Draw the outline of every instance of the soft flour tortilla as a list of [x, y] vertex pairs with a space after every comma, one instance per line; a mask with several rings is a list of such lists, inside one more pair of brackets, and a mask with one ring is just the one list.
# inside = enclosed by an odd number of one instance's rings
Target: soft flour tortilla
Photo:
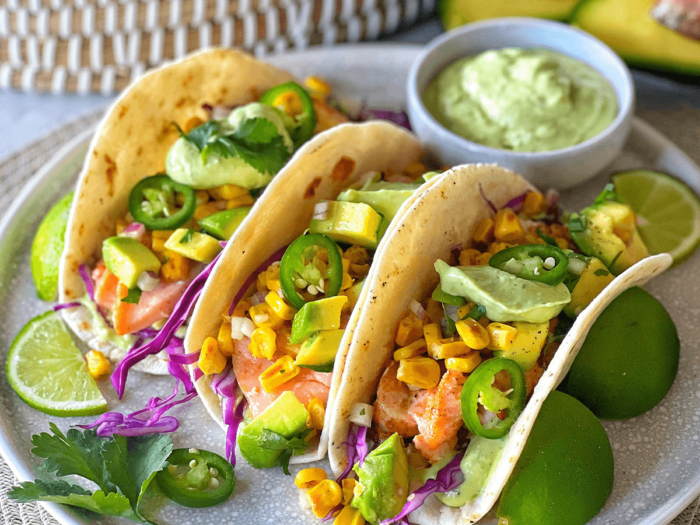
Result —
[[[94, 136], [79, 178], [67, 227], [65, 247], [60, 263], [59, 282], [59, 298], [61, 302], [73, 301], [85, 295], [85, 288], [77, 270], [82, 263], [93, 263], [99, 259], [103, 240], [113, 235], [116, 221], [126, 213], [129, 194], [135, 185], [144, 178], [164, 171], [167, 152], [179, 136], [173, 122], [184, 128], [193, 117], [206, 121], [209, 117], [202, 104], [230, 107], [256, 101], [268, 88], [294, 79], [290, 74], [235, 50], [214, 49], [201, 52], [148, 73], [124, 92], [107, 113]], [[98, 335], [86, 307], [78, 307], [62, 311], [65, 320], [77, 335], [92, 347], [102, 351], [113, 360], [120, 360], [126, 352]], [[150, 356], [134, 368], [156, 373], [167, 374], [164, 357]]]
[[[476, 224], [493, 213], [479, 190], [499, 209], [511, 200], [533, 188], [526, 180], [512, 172], [494, 165], [465, 165], [450, 170], [413, 202], [384, 243], [366, 287], [369, 293], [361, 311], [354, 315], [355, 328], [340, 387], [330, 419], [329, 457], [333, 471], [338, 475], [347, 465], [346, 448], [340, 445], [346, 441], [349, 425], [348, 418], [354, 404], [372, 402], [385, 363], [391, 358], [394, 347], [394, 337], [400, 318], [408, 309], [411, 299], [421, 299], [433, 290], [440, 279], [433, 266], [436, 260], [449, 258], [452, 247], [471, 238]], [[639, 285], [665, 270], [672, 263], [669, 255], [659, 255], [645, 259], [616, 278], [579, 316], [558, 350], [523, 412], [509, 433], [508, 441], [494, 474], [479, 497], [461, 509], [444, 506], [432, 495], [422, 507], [411, 515], [411, 521], [420, 524], [437, 524], [474, 523], [484, 516], [496, 502], [518, 459], [543, 401], [563, 378], [597, 316], [616, 296], [629, 287]]]
[[[287, 166], [273, 181], [226, 247], [206, 284], [192, 317], [185, 342], [186, 353], [198, 352], [208, 336], [216, 337], [224, 314], [228, 314], [230, 305], [241, 287], [252, 273], [279, 249], [288, 245], [298, 237], [309, 227], [315, 204], [322, 201], [335, 199], [338, 194], [369, 172], [400, 173], [408, 164], [421, 158], [424, 152], [420, 144], [412, 134], [388, 122], [374, 121], [361, 124], [344, 124], [325, 132], [301, 148]], [[347, 350], [354, 328], [352, 319], [347, 327], [336, 358], [329, 398], [326, 421], [319, 446], [315, 451], [292, 458], [291, 463], [301, 463], [321, 459], [326, 453], [327, 443], [328, 415], [338, 389]], [[224, 428], [219, 396], [210, 388], [210, 378], [204, 377], [195, 383], [200, 396], [211, 416]], [[439, 176], [424, 185], [407, 200], [397, 214], [397, 220], [420, 194], [437, 181]], [[354, 310], [358, 311], [366, 295], [366, 286]], [[384, 238], [390, 237], [393, 226], [398, 221], [394, 219]]]

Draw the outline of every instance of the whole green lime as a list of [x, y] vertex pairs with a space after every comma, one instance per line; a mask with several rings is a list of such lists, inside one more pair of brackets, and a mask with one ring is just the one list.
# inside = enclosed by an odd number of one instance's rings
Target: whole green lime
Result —
[[637, 416], [651, 409], [665, 397], [675, 378], [678, 369], [680, 345], [676, 328], [668, 313], [658, 301], [642, 289], [635, 287], [624, 292], [609, 305], [593, 325], [579, 353], [561, 390], [577, 398], [601, 419], [624, 419]]
[[613, 454], [607, 435], [599, 420], [579, 401], [561, 392], [555, 391], [548, 396], [543, 405], [517, 464], [502, 493], [497, 513], [500, 518], [505, 518], [510, 525], [583, 525], [596, 515], [604, 505], [612, 489], [613, 483]]
[[53, 301], [57, 298], [58, 284], [59, 262], [63, 250], [67, 223], [74, 192], [70, 192], [55, 204], [49, 211], [42, 221], [33, 240], [31, 255], [31, 270], [38, 297], [45, 301]]

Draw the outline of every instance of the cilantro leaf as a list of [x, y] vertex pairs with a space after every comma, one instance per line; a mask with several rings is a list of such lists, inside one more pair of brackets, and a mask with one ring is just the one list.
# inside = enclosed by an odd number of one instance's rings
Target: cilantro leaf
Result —
[[142, 294], [142, 290], [136, 287], [128, 290], [127, 295], [120, 300], [124, 303], [134, 304], [138, 304], [140, 300]]
[[604, 269], [599, 269], [594, 272], [594, 275], [599, 276], [606, 276], [610, 274], [608, 273], [611, 273]]
[[117, 492], [110, 492], [106, 494], [101, 490], [92, 493], [80, 486], [69, 483], [63, 480], [49, 481], [36, 480], [35, 482], [22, 482], [19, 487], [13, 487], [8, 493], [8, 497], [22, 503], [41, 501], [47, 501], [74, 506], [103, 515], [118, 516], [127, 518], [135, 521], [139, 521], [138, 517], [134, 515], [131, 504], [125, 496]]
[[577, 232], [581, 232], [585, 231], [586, 227], [586, 220], [584, 216], [580, 216], [577, 214], [573, 214], [569, 220], [567, 227], [568, 226], [569, 231], [573, 233]]
[[463, 319], [467, 319], [470, 318], [478, 322], [485, 314], [486, 316], [487, 311], [485, 306], [479, 304], [475, 304]]
[[308, 436], [312, 429], [307, 429], [298, 436], [290, 438], [286, 438], [280, 434], [266, 428], [263, 428], [257, 440], [257, 444], [262, 448], [282, 451], [278, 459], [277, 465], [281, 467], [286, 475], [290, 475], [289, 468], [289, 461], [294, 453], [302, 453], [309, 447], [309, 443], [304, 439]]
[[192, 229], [188, 229], [181, 239], [180, 238], [179, 244], [184, 244], [189, 243], [192, 239], [195, 232], [196, 231]]
[[283, 450], [278, 459], [277, 466], [281, 466], [285, 475], [290, 475], [289, 467], [289, 463], [294, 451], [290, 449]]
[[175, 124], [182, 138], [196, 146], [201, 153], [207, 146], [207, 145], [215, 139], [219, 135], [220, 129], [218, 122], [214, 120], [210, 120], [192, 130], [186, 135], [179, 126]]
[[115, 487], [109, 480], [101, 455], [105, 440], [97, 436], [96, 431], [92, 430], [80, 431], [76, 429], [72, 429], [67, 432], [67, 436], [62, 433], [54, 423], [50, 423], [50, 428], [54, 435], [43, 433], [32, 436], [31, 442], [34, 447], [31, 452], [41, 458], [45, 458], [40, 469], [49, 473], [54, 473], [58, 476], [78, 475], [94, 482], [105, 492], [115, 491]]
[[594, 202], [594, 206], [610, 201], [621, 202], [615, 190], [615, 187], [613, 183], [608, 183], [605, 187], [603, 191], [597, 196]]
[[548, 235], [544, 234], [542, 230], [538, 228], [536, 231], [537, 235], [547, 244], [558, 248], [558, 244], [554, 238]]
[[445, 325], [443, 326], [445, 333], [446, 337], [452, 337], [456, 330], [456, 325], [454, 320], [448, 315], [447, 310], [447, 305], [444, 303], [442, 303], [444, 315]]

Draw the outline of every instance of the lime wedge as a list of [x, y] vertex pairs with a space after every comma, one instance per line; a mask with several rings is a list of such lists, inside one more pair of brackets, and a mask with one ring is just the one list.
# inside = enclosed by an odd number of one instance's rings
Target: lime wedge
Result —
[[59, 263], [64, 245], [65, 233], [72, 200], [73, 191], [66, 195], [52, 207], [42, 221], [33, 240], [31, 255], [31, 269], [38, 297], [45, 301], [53, 301], [57, 298]]
[[638, 230], [651, 254], [668, 253], [672, 255], [676, 266], [692, 255], [700, 244], [700, 200], [685, 183], [667, 174], [650, 170], [631, 170], [613, 175], [612, 180], [620, 200], [631, 207], [637, 215]]
[[94, 379], [89, 375], [86, 363], [80, 351], [74, 343], [58, 313], [51, 311], [32, 319], [17, 335], [10, 348], [6, 363], [6, 374], [8, 381], [17, 394], [33, 408], [48, 414], [59, 416], [78, 416], [99, 414], [107, 410], [107, 402], [103, 397]]

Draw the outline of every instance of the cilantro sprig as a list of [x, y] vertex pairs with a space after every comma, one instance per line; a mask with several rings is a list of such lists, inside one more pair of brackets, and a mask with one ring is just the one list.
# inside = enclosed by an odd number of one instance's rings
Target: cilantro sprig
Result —
[[274, 123], [267, 119], [258, 117], [246, 120], [234, 131], [228, 134], [222, 134], [220, 125], [214, 120], [209, 121], [186, 134], [176, 125], [178, 130], [183, 138], [195, 146], [201, 153], [202, 162], [206, 163], [211, 153], [221, 158], [238, 157], [258, 171], [267, 174], [275, 174], [284, 166], [290, 155], [289, 151], [277, 129]]
[[278, 459], [278, 466], [281, 466], [286, 475], [290, 475], [289, 468], [289, 462], [293, 454], [298, 453], [303, 453], [310, 445], [305, 439], [313, 429], [308, 429], [301, 433], [298, 437], [286, 438], [280, 434], [266, 428], [263, 428], [256, 442], [260, 448], [282, 451]]
[[22, 503], [38, 501], [49, 501], [78, 507], [98, 514], [123, 517], [142, 523], [151, 523], [141, 512], [139, 508], [144, 494], [155, 475], [167, 465], [167, 459], [172, 450], [172, 442], [169, 436], [156, 434], [134, 437], [115, 436], [104, 438], [97, 436], [96, 431], [71, 429], [64, 435], [54, 423], [49, 424], [53, 434], [43, 433], [32, 436], [33, 454], [44, 459], [39, 468], [42, 472], [60, 477], [71, 475], [77, 475], [94, 483], [100, 488], [94, 492], [63, 480], [47, 480], [38, 479], [33, 482], [24, 482], [8, 491], [8, 497]]

